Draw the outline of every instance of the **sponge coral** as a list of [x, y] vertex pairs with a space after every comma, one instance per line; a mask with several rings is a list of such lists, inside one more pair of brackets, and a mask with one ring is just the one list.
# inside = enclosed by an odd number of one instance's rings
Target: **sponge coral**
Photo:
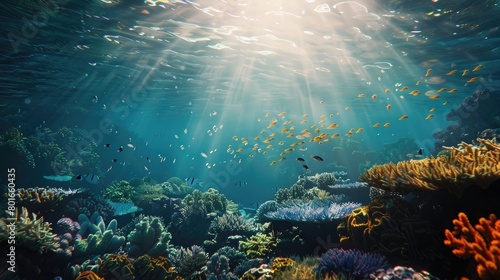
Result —
[[490, 214], [489, 219], [481, 218], [478, 224], [473, 227], [470, 223], [468, 218], [465, 213], [460, 212], [457, 219], [453, 219], [454, 231], [445, 230], [446, 239], [444, 243], [453, 249], [452, 253], [461, 258], [468, 258], [472, 257], [478, 263], [476, 269], [477, 273], [481, 279], [500, 279], [500, 222], [494, 214]]

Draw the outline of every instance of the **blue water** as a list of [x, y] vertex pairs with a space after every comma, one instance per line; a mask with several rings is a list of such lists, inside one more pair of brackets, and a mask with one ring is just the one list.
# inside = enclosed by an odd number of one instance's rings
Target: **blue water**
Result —
[[[497, 1], [187, 1], [173, 0], [153, 1], [93, 1], [59, 0], [54, 7], [45, 7], [36, 1], [5, 1], [0, 4], [1, 35], [0, 40], [0, 90], [1, 133], [15, 127], [26, 136], [46, 128], [55, 131], [63, 127], [84, 129], [96, 143], [99, 157], [95, 162], [99, 168], [85, 171], [87, 162], [83, 162], [78, 172], [95, 172], [102, 179], [95, 185], [72, 183], [71, 187], [90, 188], [97, 193], [113, 181], [149, 176], [160, 183], [174, 176], [182, 178], [195, 177], [206, 186], [213, 187], [244, 207], [272, 199], [277, 189], [291, 186], [300, 175], [344, 170], [354, 160], [353, 152], [380, 151], [384, 146], [404, 138], [413, 139], [426, 156], [437, 153], [433, 134], [455, 123], [446, 120], [446, 115], [477, 89], [486, 87], [498, 88], [500, 49]], [[27, 187], [46, 186], [52, 183], [43, 179], [42, 175], [66, 175], [53, 168], [38, 166], [17, 177]], [[286, 155], [280, 156], [281, 151], [300, 139], [285, 136], [290, 133], [298, 134], [306, 128], [315, 136], [326, 132], [328, 141], [310, 142], [312, 137], [304, 138], [305, 143]], [[364, 169], [384, 160], [365, 159], [359, 162], [362, 166], [348, 167], [348, 176], [354, 182]], [[396, 160], [408, 159], [407, 155], [418, 152], [402, 150]], [[335, 147], [345, 147], [342, 156], [332, 152]], [[269, 143], [262, 143], [274, 131], [276, 138]], [[248, 183], [242, 189], [234, 186], [240, 181]], [[296, 130], [284, 133], [279, 132], [294, 125]], [[326, 129], [332, 122], [340, 126], [336, 129]], [[323, 157], [323, 162], [312, 160], [314, 155]], [[296, 162], [297, 157], [305, 158], [305, 163]], [[301, 164], [307, 164], [310, 169], [306, 173]], [[274, 120], [278, 122], [271, 128], [266, 127]], [[251, 150], [256, 143], [260, 150]], [[397, 120], [405, 114], [409, 118]], [[77, 146], [64, 148], [79, 150]], [[121, 145], [124, 152], [116, 152]], [[340, 137], [330, 138], [336, 132]]]

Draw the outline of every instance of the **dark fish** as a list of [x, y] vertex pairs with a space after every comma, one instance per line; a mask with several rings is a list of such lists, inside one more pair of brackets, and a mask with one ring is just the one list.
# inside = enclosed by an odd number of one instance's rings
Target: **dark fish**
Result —
[[146, 160], [149, 162], [151, 162], [151, 159], [148, 157], [146, 157]]
[[309, 171], [309, 167], [306, 165], [302, 165], [303, 169], [307, 171], [308, 169]]
[[234, 184], [236, 186], [240, 188], [245, 186], [249, 184], [248, 183], [243, 181], [238, 181], [238, 182]]
[[191, 187], [194, 187], [198, 185], [199, 184], [199, 180], [193, 177], [189, 177], [185, 179], [186, 183]]
[[92, 101], [93, 103], [97, 103], [98, 101], [98, 96], [94, 95], [92, 99]]
[[124, 149], [123, 146], [120, 146], [117, 151], [119, 152], [123, 152]]
[[319, 156], [312, 156], [310, 157], [317, 161], [324, 161], [323, 158], [322, 158]]
[[117, 159], [113, 159], [112, 162], [118, 162], [118, 160]]
[[303, 162], [306, 161], [302, 158], [299, 157], [295, 159], [299, 162]]
[[110, 144], [104, 144], [104, 147], [109, 148], [110, 146]]
[[419, 156], [420, 155], [423, 155], [423, 150], [421, 147], [418, 151]]
[[82, 175], [78, 175], [74, 177], [75, 180], [80, 181], [84, 178], [83, 177]]

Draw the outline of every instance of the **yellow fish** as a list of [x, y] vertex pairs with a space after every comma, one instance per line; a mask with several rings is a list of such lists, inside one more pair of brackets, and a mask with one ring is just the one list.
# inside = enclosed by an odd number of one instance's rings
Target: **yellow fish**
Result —
[[327, 128], [328, 129], [335, 129], [339, 127], [339, 125], [335, 123], [330, 124]]
[[278, 119], [274, 119], [267, 127], [268, 129], [274, 126], [275, 124], [276, 126], [277, 120]]
[[238, 137], [237, 136], [233, 136], [232, 139], [236, 141], [238, 140]]
[[267, 151], [265, 151], [264, 150], [263, 155], [266, 155], [267, 153]]
[[286, 136], [289, 138], [296, 136], [294, 135], [296, 134], [291, 133], [290, 133]]
[[382, 126], [387, 127], [391, 126], [390, 125], [390, 123], [386, 123]]
[[340, 136], [340, 134], [339, 133], [335, 133], [330, 137], [332, 138], [336, 138]]
[[325, 121], [326, 120], [322, 119], [318, 122], [320, 123], [324, 123]]
[[270, 113], [266, 113], [265, 117], [269, 117], [271, 114]]
[[458, 71], [456, 70], [452, 70], [445, 75], [452, 75], [456, 73]]
[[378, 127], [382, 124], [379, 123], [376, 123], [372, 126], [374, 127]]
[[274, 145], [270, 144], [265, 147], [268, 149], [269, 149], [273, 147], [273, 146]]
[[295, 129], [295, 126], [292, 126], [288, 129], [293, 130]]
[[308, 117], [308, 114], [304, 114], [303, 113], [302, 118], [304, 118]]
[[446, 90], [446, 88], [442, 87], [444, 88], [441, 88], [436, 92], [440, 93]]
[[355, 133], [357, 134], [362, 132], [363, 130], [363, 128], [358, 128]]
[[392, 104], [387, 104], [386, 107], [387, 110], [390, 110], [392, 106], [390, 105]]
[[403, 115], [397, 120], [403, 120], [408, 118], [408, 115]]
[[450, 102], [446, 101], [442, 104], [445, 105], [446, 105]]
[[288, 133], [289, 131], [289, 129], [288, 128], [284, 128], [279, 132], [283, 134], [284, 133]]
[[428, 111], [430, 112], [434, 112], [436, 109], [437, 108], [432, 108]]
[[385, 89], [384, 93], [385, 92], [387, 95], [389, 93], [389, 89]]
[[280, 141], [279, 140], [278, 145], [284, 145], [284, 141]]
[[276, 161], [272, 161], [270, 164], [271, 167], [273, 165], [276, 164]]
[[411, 91], [409, 94], [414, 95], [415, 95], [415, 96], [420, 94], [420, 91], [416, 90]]
[[321, 118], [325, 118], [325, 114], [323, 114], [319, 117]]
[[468, 74], [469, 72], [469, 70], [467, 69], [465, 69], [462, 74], [462, 76], [464, 76]]
[[285, 160], [286, 158], [283, 157], [279, 159], [280, 162]]
[[401, 88], [400, 91], [404, 91], [408, 89], [408, 88], [409, 87], [405, 86]]
[[429, 114], [426, 118], [426, 120], [427, 120], [434, 117], [434, 115], [433, 114]]
[[430, 74], [432, 70], [433, 69], [428, 69], [426, 72], [425, 76], [428, 77]]
[[358, 94], [358, 96], [356, 97], [361, 98], [366, 96], [366, 94], [365, 94]]
[[299, 123], [302, 124], [308, 123], [307, 122], [307, 120], [303, 120]]
[[350, 108], [348, 105], [346, 108], [345, 106], [345, 109], [346, 111], [351, 109]]
[[273, 137], [277, 134], [274, 132], [272, 133], [268, 136]]
[[317, 133], [321, 132], [320, 131], [320, 128], [316, 128], [314, 132]]
[[253, 140], [258, 141], [260, 138], [260, 136], [257, 136], [253, 138], [255, 139]]
[[306, 137], [302, 135], [299, 135], [295, 136], [295, 138], [300, 140], [301, 139], [305, 139]]
[[253, 157], [255, 156], [251, 153], [250, 152], [249, 157], [253, 158], [251, 157]]
[[273, 137], [269, 137], [267, 138], [262, 142], [267, 143], [268, 143], [274, 140], [274, 138]]
[[477, 71], [483, 68], [484, 66], [480, 64], [476, 66], [472, 71], [473, 72]]
[[261, 133], [262, 134], [266, 132], [266, 130], [261, 130], [260, 134]]
[[335, 115], [332, 113], [329, 115], [330, 117], [331, 118]]
[[377, 96], [378, 95], [374, 94], [371, 96], [374, 101], [377, 97]]
[[257, 150], [261, 149], [256, 145], [251, 149], [257, 151]]
[[441, 97], [438, 95], [433, 95], [428, 97], [431, 99], [437, 99]]
[[277, 115], [281, 117], [284, 116], [285, 116], [286, 113], [285, 112], [281, 112]]
[[470, 78], [467, 82], [467, 83], [471, 83], [476, 81], [480, 78], [477, 77], [474, 77]]
[[420, 85], [421, 81], [420, 80], [416, 82], [416, 85]]
[[239, 148], [234, 152], [237, 152], [238, 153], [243, 151], [243, 148]]
[[455, 88], [448, 90], [449, 93], [453, 93], [459, 91]]
[[260, 122], [261, 120], [260, 116], [259, 118], [258, 116], [257, 121]]

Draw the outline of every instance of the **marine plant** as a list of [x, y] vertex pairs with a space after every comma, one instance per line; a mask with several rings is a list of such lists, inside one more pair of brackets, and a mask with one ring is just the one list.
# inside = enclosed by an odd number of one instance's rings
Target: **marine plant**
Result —
[[248, 258], [259, 258], [270, 257], [274, 252], [277, 243], [277, 239], [271, 234], [257, 233], [255, 234], [245, 240], [239, 240], [239, 250], [245, 253]]
[[130, 257], [135, 257], [147, 254], [152, 257], [167, 256], [173, 251], [173, 247], [170, 243], [172, 236], [166, 229], [159, 217], [147, 217], [147, 216], [136, 224], [134, 229], [128, 234], [125, 249]]
[[354, 278], [359, 280], [364, 279], [369, 279], [369, 275], [379, 269], [386, 269], [390, 267], [390, 265], [385, 256], [374, 253], [367, 253], [357, 250], [346, 250], [334, 248], [327, 251], [319, 258], [319, 263], [316, 269], [321, 275], [340, 275], [342, 274], [355, 277]]
[[477, 275], [482, 279], [500, 279], [500, 222], [494, 214], [490, 214], [489, 218], [479, 218], [479, 224], [472, 226], [466, 214], [460, 211], [457, 219], [453, 220], [454, 230], [445, 229], [446, 240], [444, 240], [444, 244], [453, 249], [453, 254], [458, 257], [464, 259], [473, 258], [477, 264], [476, 269]]
[[135, 190], [127, 181], [123, 180], [119, 181], [115, 181], [108, 186], [104, 189], [102, 194], [104, 198], [109, 200], [113, 202], [131, 202], [132, 198], [135, 194]]
[[[0, 218], [0, 240], [4, 240], [5, 243], [8, 239], [11, 231], [15, 232], [16, 248], [22, 248], [27, 251], [32, 251], [41, 254], [48, 251], [55, 251], [59, 246], [57, 235], [52, 232], [51, 224], [44, 221], [44, 217], [37, 218], [37, 215], [33, 213], [29, 214], [26, 208], [22, 207], [20, 213], [17, 207], [15, 211], [15, 218], [8, 218], [4, 217]], [[14, 224], [14, 229], [12, 226]]]

